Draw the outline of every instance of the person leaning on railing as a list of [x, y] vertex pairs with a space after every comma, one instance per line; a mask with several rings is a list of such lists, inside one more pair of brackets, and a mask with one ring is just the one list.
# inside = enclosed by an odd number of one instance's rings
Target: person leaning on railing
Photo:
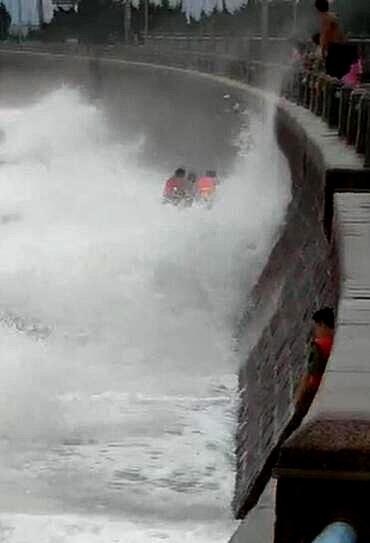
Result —
[[314, 313], [312, 317], [314, 324], [314, 328], [312, 337], [307, 347], [306, 368], [305, 373], [299, 384], [295, 397], [295, 413], [304, 417], [319, 387], [328, 360], [330, 356], [333, 344], [335, 323], [334, 313], [331, 308], [326, 307]]

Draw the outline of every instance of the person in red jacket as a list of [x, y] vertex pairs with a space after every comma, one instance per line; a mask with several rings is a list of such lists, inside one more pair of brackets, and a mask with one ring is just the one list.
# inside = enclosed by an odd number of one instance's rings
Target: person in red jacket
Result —
[[186, 171], [182, 168], [178, 168], [172, 177], [166, 181], [163, 196], [164, 202], [177, 202], [181, 200], [185, 196], [186, 188]]
[[314, 327], [312, 338], [308, 346], [307, 365], [305, 373], [298, 387], [295, 400], [295, 405], [296, 411], [300, 411], [304, 414], [308, 409], [320, 385], [322, 377], [332, 350], [334, 338], [335, 320], [334, 313], [331, 308], [325, 307], [314, 313], [313, 317]]
[[324, 308], [314, 313], [312, 318], [314, 322], [314, 327], [313, 342], [322, 357], [326, 362], [329, 359], [334, 341], [334, 330], [335, 322], [334, 313], [331, 308]]

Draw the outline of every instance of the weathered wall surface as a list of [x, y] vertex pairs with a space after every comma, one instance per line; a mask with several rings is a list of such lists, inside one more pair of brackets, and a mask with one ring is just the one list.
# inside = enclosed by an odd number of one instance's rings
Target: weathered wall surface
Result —
[[276, 132], [278, 140], [289, 161], [293, 179], [293, 196], [282, 231], [258, 284], [254, 290], [251, 308], [240, 331], [247, 334], [254, 321], [261, 319], [261, 335], [240, 372], [240, 386], [242, 393], [237, 440], [237, 453], [238, 465], [234, 508], [237, 516], [243, 517], [254, 504], [270, 476], [274, 453], [292, 416], [293, 394], [304, 367], [306, 345], [313, 311], [323, 305], [337, 306], [337, 271], [334, 246], [330, 242], [324, 227], [326, 166], [318, 149], [311, 145], [303, 128], [281, 107], [276, 115]]
[[[368, 541], [370, 536], [367, 505], [370, 498], [370, 411], [369, 407], [370, 369], [369, 361], [370, 343], [369, 251], [370, 241], [370, 190], [365, 188], [359, 192], [335, 193], [334, 198], [334, 221], [341, 267], [341, 293], [337, 316], [335, 344], [322, 384], [308, 414], [300, 428], [283, 444], [274, 471], [277, 476], [275, 542], [312, 541], [332, 520], [345, 519], [356, 529], [359, 541]], [[368, 172], [368, 186], [370, 182], [370, 172]]]

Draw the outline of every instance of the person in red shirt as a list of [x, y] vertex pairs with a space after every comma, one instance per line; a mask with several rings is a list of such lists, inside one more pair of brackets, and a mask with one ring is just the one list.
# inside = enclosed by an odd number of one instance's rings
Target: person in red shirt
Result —
[[313, 342], [317, 347], [322, 357], [327, 361], [330, 356], [333, 344], [334, 337], [335, 319], [333, 309], [326, 307], [314, 313], [313, 317], [314, 327]]
[[163, 197], [164, 202], [177, 202], [183, 199], [185, 195], [186, 189], [186, 171], [182, 168], [178, 168], [172, 177], [166, 181], [164, 190]]
[[314, 313], [313, 318], [314, 325], [313, 336], [308, 346], [307, 367], [304, 375], [298, 387], [295, 400], [295, 405], [296, 411], [301, 411], [304, 415], [312, 401], [320, 385], [322, 377], [332, 350], [334, 338], [335, 322], [334, 311], [330, 308], [326, 307]]

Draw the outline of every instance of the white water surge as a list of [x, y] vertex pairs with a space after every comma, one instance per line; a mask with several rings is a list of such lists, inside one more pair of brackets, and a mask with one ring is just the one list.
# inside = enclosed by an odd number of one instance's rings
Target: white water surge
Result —
[[85, 102], [75, 90], [62, 89], [45, 97], [37, 104], [18, 111], [0, 110], [0, 129], [6, 134], [0, 146], [0, 366], [0, 537], [11, 543], [139, 542], [158, 541], [206, 543], [225, 542], [233, 529], [230, 507], [234, 480], [233, 441], [238, 359], [232, 352], [232, 333], [248, 292], [269, 252], [273, 235], [282, 219], [289, 194], [288, 171], [271, 148], [260, 161], [259, 144], [264, 137], [253, 127], [256, 150], [244, 154], [247, 129], [240, 137], [241, 152], [232, 174], [222, 183], [215, 206], [211, 211], [195, 208], [181, 210], [161, 205], [162, 184], [169, 172], [144, 170], [138, 162], [139, 149], [145, 134], [136, 134], [128, 146], [113, 140], [102, 112]]

